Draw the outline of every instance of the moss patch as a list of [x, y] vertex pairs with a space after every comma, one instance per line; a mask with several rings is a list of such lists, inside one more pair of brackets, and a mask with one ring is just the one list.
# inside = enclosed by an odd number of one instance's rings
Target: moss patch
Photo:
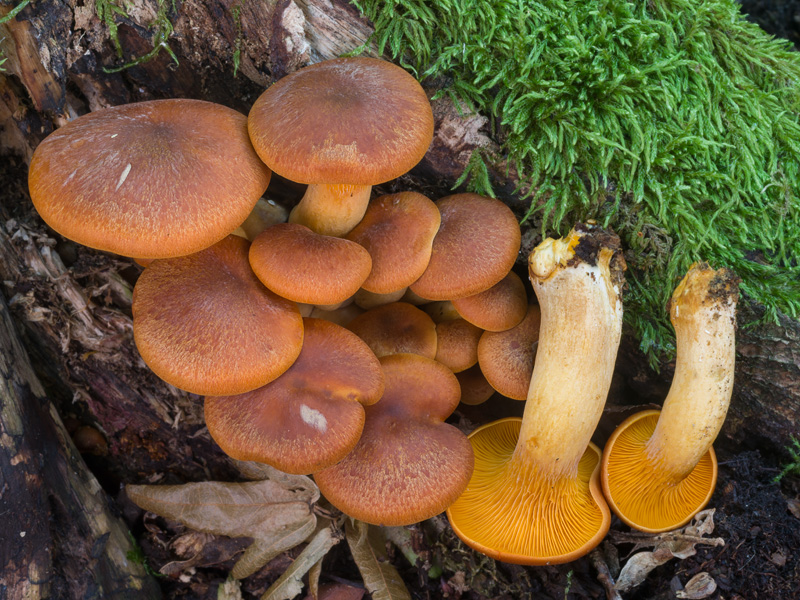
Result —
[[[767, 318], [775, 319], [779, 310], [795, 318], [800, 316], [800, 206], [798, 195], [800, 156], [800, 55], [743, 19], [734, 0], [544, 0], [525, 2], [510, 0], [358, 0], [354, 2], [375, 24], [378, 47], [422, 77], [438, 77], [450, 83], [443, 92], [469, 102], [475, 109], [494, 118], [503, 155], [519, 172], [532, 203], [525, 220], [550, 235], [564, 235], [577, 220], [595, 219], [621, 234], [629, 262], [626, 318], [654, 365], [660, 355], [673, 352], [673, 333], [664, 308], [673, 288], [694, 260], [734, 269], [742, 278], [745, 295], [765, 306]], [[470, 184], [480, 192], [490, 193], [486, 177], [474, 177]]]

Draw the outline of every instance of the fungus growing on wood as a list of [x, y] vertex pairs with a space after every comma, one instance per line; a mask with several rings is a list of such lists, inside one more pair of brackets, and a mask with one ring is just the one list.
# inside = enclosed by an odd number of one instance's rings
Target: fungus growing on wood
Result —
[[349, 331], [326, 320], [305, 318], [303, 322], [305, 330], [303, 348], [297, 360], [284, 374], [269, 384], [245, 394], [223, 397], [207, 397], [205, 403], [205, 419], [211, 436], [228, 455], [240, 460], [252, 460], [265, 463], [291, 474], [310, 474], [335, 464], [351, 451], [361, 435], [365, 418], [364, 407], [380, 400], [384, 387], [383, 374], [378, 360], [363, 341]]
[[360, 222], [366, 210], [372, 185], [386, 182], [407, 172], [422, 159], [433, 137], [433, 115], [427, 96], [417, 81], [403, 69], [388, 62], [371, 58], [360, 57], [333, 59], [303, 68], [274, 83], [256, 100], [249, 114], [248, 127], [254, 147], [265, 163], [277, 173], [293, 181], [309, 184], [306, 194], [290, 215], [290, 222], [299, 223], [325, 235], [344, 236]]
[[480, 427], [469, 436], [475, 453], [475, 470], [467, 489], [447, 511], [450, 522], [458, 536], [472, 547], [496, 559], [517, 564], [548, 564], [568, 562], [585, 554], [600, 542], [610, 525], [610, 513], [600, 491], [599, 474], [600, 450], [590, 442], [608, 393], [621, 332], [622, 315], [621, 290], [624, 265], [617, 237], [600, 230], [578, 225], [564, 240], [546, 239], [529, 257], [529, 272], [542, 312], [540, 342], [523, 419], [505, 419]]
[[704, 262], [693, 266], [675, 290], [670, 302], [670, 316], [677, 336], [677, 360], [672, 384], [661, 411], [651, 410], [638, 413], [625, 420], [615, 431], [606, 444], [602, 462], [602, 485], [610, 506], [623, 522], [639, 530], [656, 533], [681, 527], [706, 505], [714, 490], [717, 474], [717, 462], [712, 446], [725, 418], [733, 389], [735, 354], [735, 310], [738, 297], [738, 279], [727, 269], [713, 270]]
[[30, 165], [29, 184], [32, 201], [45, 222], [59, 233], [86, 246], [138, 258], [164, 258], [187, 255], [211, 246], [235, 230], [248, 216], [267, 187], [271, 173], [255, 153], [248, 136], [246, 116], [224, 106], [198, 100], [172, 99], [150, 101], [108, 108], [87, 114], [68, 123], [46, 138], [36, 149]]
[[231, 235], [209, 248], [189, 256], [155, 260], [143, 271], [134, 288], [132, 304], [134, 339], [139, 352], [147, 365], [161, 378], [178, 388], [201, 395], [239, 394], [262, 386], [281, 375], [297, 359], [303, 343], [303, 324], [297, 305], [266, 289], [252, 271], [248, 259], [249, 241]]
[[460, 388], [455, 376], [443, 365], [431, 359], [413, 354], [394, 354], [380, 359], [385, 378], [385, 392], [379, 403], [366, 407], [366, 421], [361, 438], [353, 451], [337, 464], [314, 475], [321, 492], [332, 504], [350, 516], [368, 523], [384, 525], [406, 525], [426, 519], [440, 513], [459, 496], [466, 486], [473, 468], [473, 456], [469, 441], [458, 429], [443, 422], [459, 404]]

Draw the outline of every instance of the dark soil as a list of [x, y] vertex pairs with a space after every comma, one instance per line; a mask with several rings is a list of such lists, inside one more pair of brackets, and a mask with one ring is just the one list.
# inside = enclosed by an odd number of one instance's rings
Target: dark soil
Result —
[[749, 20], [759, 25], [766, 31], [776, 36], [791, 40], [796, 47], [800, 46], [800, 0], [741, 0], [742, 12], [748, 15]]

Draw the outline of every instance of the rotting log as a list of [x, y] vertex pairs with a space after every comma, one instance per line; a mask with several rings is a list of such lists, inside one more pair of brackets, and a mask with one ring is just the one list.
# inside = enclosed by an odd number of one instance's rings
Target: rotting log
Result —
[[162, 597], [159, 588], [140, 563], [128, 557], [135, 547], [122, 520], [112, 514], [106, 495], [79, 455], [35, 373], [19, 338], [5, 300], [0, 296], [0, 524], [0, 595], [8, 600], [47, 598], [113, 598], [148, 599]]
[[[377, 52], [369, 43], [372, 25], [344, 0], [269, 0], [261, 3], [238, 0], [145, 0], [127, 6], [127, 16], [115, 16], [121, 56], [106, 24], [97, 16], [96, 3], [73, 0], [39, 0], [0, 27], [6, 74], [0, 76], [0, 153], [18, 155], [26, 163], [39, 141], [68, 118], [107, 106], [161, 97], [192, 97], [218, 102], [246, 113], [259, 93], [274, 80], [308, 63], [332, 57], [367, 43], [367, 54]], [[176, 480], [225, 476], [225, 466], [203, 428], [199, 400], [159, 382], [141, 363], [131, 339], [129, 301], [132, 262], [65, 243], [49, 232], [33, 212], [24, 192], [24, 165], [4, 171], [5, 198], [0, 229], [0, 274], [15, 317], [24, 325], [26, 343], [47, 386], [79, 420], [95, 423], [109, 439], [109, 455], [100, 462], [112, 481], [132, 481], [159, 471]], [[800, 322], [784, 317], [779, 324], [740, 328], [736, 388], [723, 438], [733, 447], [760, 445], [765, 451], [780, 452], [800, 426]], [[434, 102], [436, 137], [425, 159], [409, 176], [385, 189], [416, 189], [435, 198], [447, 193], [477, 147], [494, 148], [487, 118], [463, 113], [444, 97]], [[664, 365], [660, 376], [650, 371], [634, 340], [626, 339], [617, 366], [636, 396], [626, 400], [662, 402], [669, 384], [671, 365]], [[118, 72], [107, 71], [150, 53], [158, 31], [164, 31], [165, 19], [173, 30], [165, 42], [178, 60], [177, 65], [165, 49], [150, 60]], [[497, 190], [515, 188], [499, 164]], [[508, 192], [502, 196], [519, 214], [526, 204]], [[538, 231], [524, 230], [525, 250], [538, 242]], [[758, 313], [758, 306], [744, 310], [742, 323]], [[431, 95], [447, 82], [427, 82]], [[0, 16], [11, 9], [0, 0]]]

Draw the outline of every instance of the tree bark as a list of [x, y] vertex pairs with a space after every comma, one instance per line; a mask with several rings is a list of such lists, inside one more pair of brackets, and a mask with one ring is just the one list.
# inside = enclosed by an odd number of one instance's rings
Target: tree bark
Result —
[[[113, 105], [162, 97], [191, 97], [218, 102], [246, 113], [258, 94], [272, 82], [306, 64], [334, 57], [368, 42], [373, 27], [344, 0], [175, 0], [144, 0], [127, 7], [127, 16], [115, 15], [121, 57], [107, 25], [98, 17], [96, 0], [37, 0], [0, 28], [6, 73], [0, 76], [0, 153], [22, 157], [16, 164], [10, 157], [1, 176], [5, 196], [0, 211], [0, 276], [14, 316], [24, 326], [26, 344], [41, 377], [67, 413], [82, 422], [94, 423], [108, 438], [108, 454], [98, 460], [98, 469], [113, 482], [142, 482], [155, 473], [165, 473], [161, 481], [233, 477], [203, 427], [200, 399], [168, 387], [146, 369], [133, 346], [129, 311], [131, 283], [138, 272], [130, 261], [79, 247], [50, 233], [33, 211], [25, 190], [25, 166], [37, 144], [56, 127], [79, 114]], [[760, 446], [768, 452], [779, 452], [800, 429], [800, 322], [784, 317], [779, 324], [740, 329], [736, 385], [732, 406], [722, 436], [731, 446]], [[435, 198], [447, 194], [476, 148], [495, 148], [485, 116], [464, 114], [446, 98], [433, 102], [436, 132], [433, 144], [420, 166], [385, 190], [415, 189]], [[668, 364], [659, 376], [650, 371], [634, 340], [628, 339], [618, 362], [619, 372], [640, 401], [662, 402], [671, 378]], [[176, 65], [165, 48], [151, 59], [119, 72], [103, 71], [134, 61], [150, 52], [168, 24], [174, 31], [164, 40], [179, 61]], [[279, 184], [273, 193], [288, 203], [298, 200], [297, 188]], [[498, 165], [498, 190], [513, 190], [515, 181]], [[524, 209], [517, 197], [506, 193], [503, 198], [518, 212]], [[537, 233], [525, 230], [526, 248], [537, 242]], [[739, 311], [747, 316], [758, 313], [758, 306]], [[12, 8], [0, 1], [0, 16]]]

